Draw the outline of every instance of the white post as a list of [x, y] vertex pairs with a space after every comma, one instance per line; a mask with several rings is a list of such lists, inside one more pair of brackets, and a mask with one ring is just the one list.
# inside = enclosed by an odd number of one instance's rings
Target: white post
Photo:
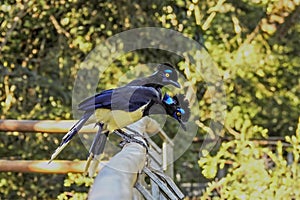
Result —
[[125, 145], [121, 152], [115, 155], [100, 171], [96, 178], [92, 188], [89, 194], [89, 199], [93, 200], [99, 199], [103, 200], [122, 199], [133, 199], [133, 190], [135, 182], [137, 178], [137, 173], [143, 169], [145, 163], [146, 157], [146, 149], [139, 144], [135, 143], [130, 143]]

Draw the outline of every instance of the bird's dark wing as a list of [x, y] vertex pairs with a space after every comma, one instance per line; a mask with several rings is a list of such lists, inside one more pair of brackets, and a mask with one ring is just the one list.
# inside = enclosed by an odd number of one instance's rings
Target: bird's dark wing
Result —
[[155, 102], [156, 103], [160, 103], [161, 101], [161, 93], [159, 92], [155, 89], [151, 87], [137, 86], [133, 86], [130, 88], [132, 88], [128, 93], [124, 99], [117, 98], [115, 99], [121, 100], [121, 101], [117, 103], [117, 105], [125, 103], [130, 112], [134, 111], [147, 104], [151, 101]]
[[88, 111], [92, 111], [99, 108], [106, 108], [110, 109], [111, 107], [111, 97], [114, 91], [114, 89], [109, 89], [111, 90], [106, 90], [93, 96], [87, 98], [82, 101], [78, 106], [78, 110]]
[[123, 110], [131, 112], [136, 110], [142, 106], [150, 102], [151, 100], [155, 102], [159, 102], [161, 97], [159, 92], [153, 88], [149, 87], [137, 86], [126, 86], [120, 88], [109, 90], [104, 91], [100, 93], [86, 99], [78, 105], [78, 109], [85, 111], [92, 111], [99, 108], [105, 108], [113, 110]]

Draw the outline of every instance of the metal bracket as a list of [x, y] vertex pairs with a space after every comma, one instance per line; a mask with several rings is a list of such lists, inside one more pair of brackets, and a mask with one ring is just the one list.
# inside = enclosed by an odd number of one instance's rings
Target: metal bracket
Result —
[[[175, 200], [182, 199], [185, 197], [184, 195], [176, 185], [172, 179], [161, 171], [160, 171], [146, 167], [144, 167], [143, 172], [158, 186], [160, 190], [168, 199]], [[141, 145], [146, 148], [146, 149], [148, 153], [148, 144], [134, 137], [140, 137], [144, 139], [146, 142], [146, 140], [142, 135], [135, 133], [137, 134], [129, 134], [121, 130], [117, 130], [113, 132], [124, 139], [123, 143], [122, 141], [123, 145], [131, 142], [135, 142]], [[154, 200], [154, 198], [146, 188], [138, 181], [137, 181], [135, 185], [135, 188], [143, 195], [146, 200]]]
[[136, 182], [134, 187], [141, 193], [146, 200], [155, 200], [150, 193], [140, 182]]
[[184, 195], [176, 185], [171, 178], [161, 172], [159, 172], [155, 170], [151, 170], [147, 167], [146, 166], [143, 170], [143, 172], [147, 175], [158, 185], [160, 189], [168, 198], [172, 200], [183, 199], [184, 197]]
[[[146, 150], [148, 152], [149, 145], [145, 137], [144, 137], [140, 134], [129, 134], [125, 132], [120, 129], [116, 130], [115, 129], [114, 133], [122, 138], [123, 138], [123, 140], [120, 144], [121, 147], [125, 145], [127, 143], [134, 142], [139, 144], [143, 146]], [[140, 137], [142, 139], [137, 139], [136, 137]]]

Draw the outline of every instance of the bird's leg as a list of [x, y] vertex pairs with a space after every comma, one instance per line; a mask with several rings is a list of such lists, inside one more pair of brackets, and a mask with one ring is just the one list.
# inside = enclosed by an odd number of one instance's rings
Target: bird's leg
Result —
[[[103, 153], [105, 146], [108, 134], [108, 131], [104, 133], [102, 133], [103, 125], [103, 123], [98, 123], [99, 127], [90, 149], [89, 152], [89, 156], [87, 160], [87, 163], [85, 168], [85, 172], [89, 171], [89, 175], [92, 176], [93, 176], [94, 172], [98, 165], [100, 161], [99, 158], [99, 156]], [[90, 166], [92, 161], [93, 161], [91, 168]], [[90, 168], [92, 169], [89, 169]]]

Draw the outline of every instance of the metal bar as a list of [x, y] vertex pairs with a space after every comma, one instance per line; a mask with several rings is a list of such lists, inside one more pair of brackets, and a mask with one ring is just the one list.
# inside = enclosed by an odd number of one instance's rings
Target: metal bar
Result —
[[143, 185], [138, 182], [136, 182], [135, 187], [143, 196], [146, 200], [154, 200], [156, 199], [152, 197], [148, 190], [145, 189]]
[[177, 186], [172, 179], [168, 176], [161, 172], [155, 171], [154, 173], [170, 187], [168, 188], [171, 188], [178, 197], [179, 199], [183, 199], [184, 197], [184, 195]]
[[[266, 139], [257, 139], [253, 138], [249, 140], [257, 143], [261, 145], [277, 145], [277, 141], [281, 141], [283, 142], [283, 146], [287, 146], [286, 147], [290, 146], [290, 144], [285, 142], [285, 138], [284, 137], [280, 137], [272, 136], [273, 137], [269, 137]], [[206, 142], [212, 142], [216, 140], [212, 139], [206, 139], [198, 137], [194, 137], [193, 139], [193, 143], [203, 143], [205, 139]], [[222, 137], [224, 138], [218, 138], [222, 141], [230, 141], [234, 138], [226, 137]]]
[[174, 146], [174, 143], [173, 142], [167, 135], [163, 130], [161, 127], [159, 130], [160, 135], [159, 133], [160, 137], [162, 137], [162, 139], [167, 141], [170, 145]]
[[149, 144], [153, 149], [153, 150], [157, 151], [157, 153], [161, 154], [162, 152], [160, 147], [148, 136], [146, 136], [146, 138]]
[[160, 196], [160, 191], [159, 187], [155, 182], [154, 180], [150, 179], [151, 189], [151, 193], [154, 199], [159, 200]]
[[167, 169], [167, 163], [168, 159], [167, 161], [168, 156], [167, 147], [168, 146], [167, 142], [163, 142], [162, 147], [162, 153], [163, 151], [162, 159], [162, 167], [165, 172]]
[[173, 179], [174, 173], [173, 167], [174, 169], [173, 163], [174, 157], [173, 150], [173, 146], [166, 142], [164, 142], [162, 146], [163, 155], [162, 158], [162, 166], [165, 173]]
[[152, 172], [151, 171], [151, 170], [146, 167], [144, 167], [143, 171], [160, 187], [163, 193], [164, 193], [172, 200], [176, 200], [178, 199], [176, 195], [173, 194], [173, 193], [162, 180], [161, 180]]
[[151, 149], [149, 151], [149, 155], [152, 160], [151, 161], [155, 162], [159, 165], [162, 166], [162, 155]]

